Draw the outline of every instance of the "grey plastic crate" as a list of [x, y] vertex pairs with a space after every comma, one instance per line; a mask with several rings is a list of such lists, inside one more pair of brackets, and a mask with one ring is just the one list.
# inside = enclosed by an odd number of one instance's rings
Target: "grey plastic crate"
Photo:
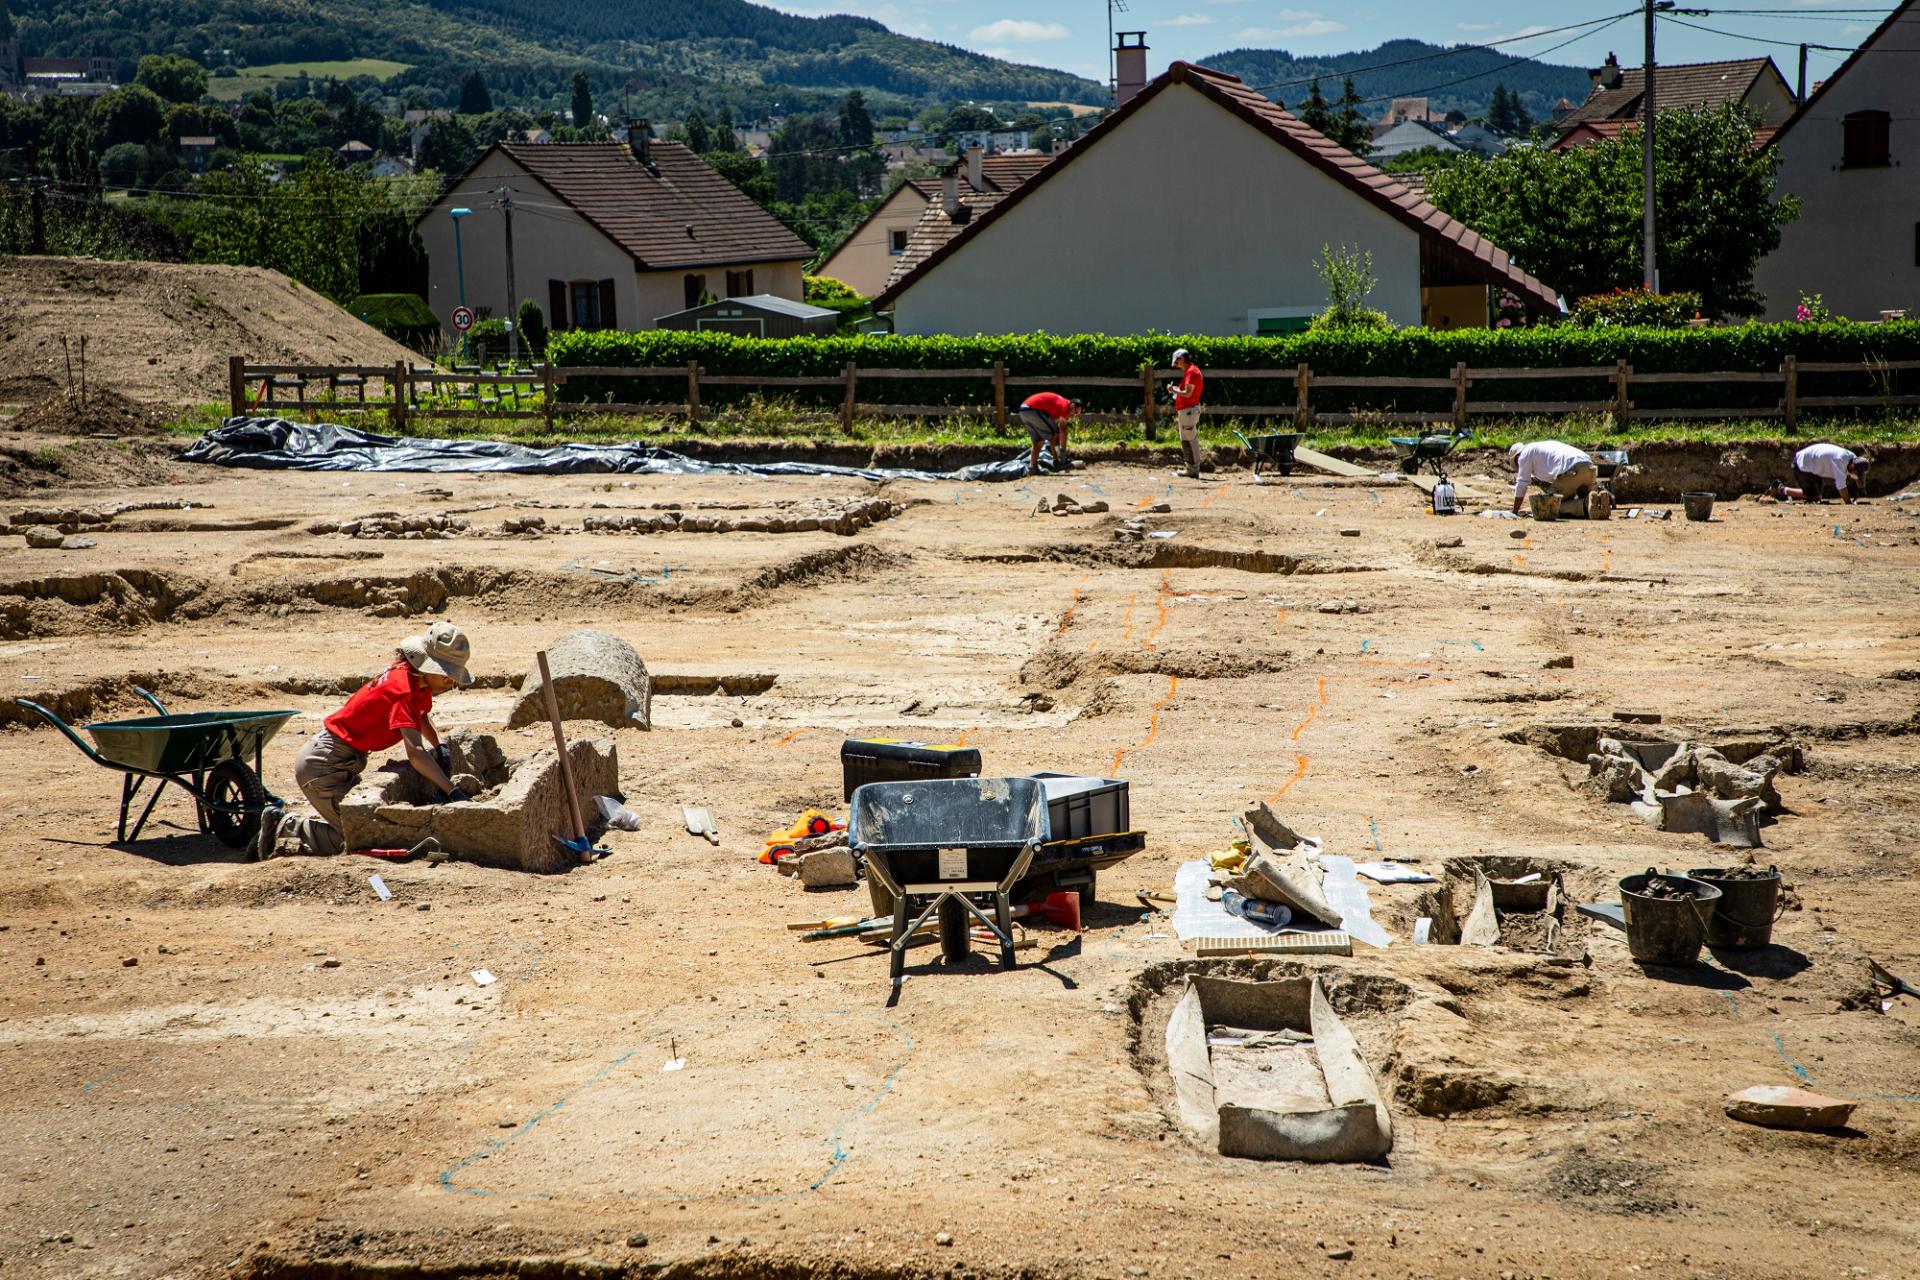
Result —
[[1131, 831], [1129, 785], [1126, 781], [1058, 773], [1043, 772], [1030, 775], [1044, 784], [1048, 801], [1050, 838], [1056, 841], [1091, 837]]

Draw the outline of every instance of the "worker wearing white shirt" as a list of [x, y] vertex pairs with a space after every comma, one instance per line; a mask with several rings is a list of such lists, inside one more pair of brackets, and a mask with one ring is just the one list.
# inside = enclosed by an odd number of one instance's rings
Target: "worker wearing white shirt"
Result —
[[1578, 497], [1584, 511], [1587, 497], [1598, 480], [1597, 467], [1588, 454], [1559, 441], [1544, 440], [1528, 443], [1516, 443], [1508, 449], [1509, 460], [1516, 472], [1512, 509], [1515, 514], [1520, 512], [1530, 485], [1536, 482], [1563, 498]]
[[1828, 442], [1806, 446], [1796, 453], [1794, 460], [1795, 486], [1780, 486], [1775, 495], [1784, 499], [1817, 502], [1823, 499], [1826, 486], [1831, 485], [1837, 495], [1846, 503], [1854, 502], [1869, 460], [1843, 447]]

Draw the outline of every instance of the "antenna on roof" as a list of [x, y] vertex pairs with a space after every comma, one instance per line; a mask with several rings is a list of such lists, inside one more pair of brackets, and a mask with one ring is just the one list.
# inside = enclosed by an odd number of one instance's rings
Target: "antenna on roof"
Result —
[[1115, 29], [1114, 14], [1130, 12], [1127, 0], [1107, 0], [1107, 43], [1109, 54], [1109, 78], [1110, 106], [1117, 106], [1117, 67], [1114, 53]]

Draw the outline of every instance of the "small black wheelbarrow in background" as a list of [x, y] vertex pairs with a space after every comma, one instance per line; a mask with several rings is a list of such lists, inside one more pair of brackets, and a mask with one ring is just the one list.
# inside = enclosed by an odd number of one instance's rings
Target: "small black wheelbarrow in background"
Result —
[[1235, 430], [1236, 434], [1249, 454], [1249, 465], [1255, 475], [1260, 475], [1264, 468], [1271, 468], [1286, 476], [1291, 476], [1295, 465], [1295, 451], [1302, 437], [1301, 433], [1276, 433], [1256, 435], [1250, 438]]
[[[55, 712], [28, 699], [14, 699], [18, 705], [29, 708], [57, 728], [96, 764], [124, 774], [116, 844], [136, 840], [168, 783], [182, 788], [194, 798], [199, 829], [232, 849], [246, 848], [256, 833], [265, 803], [280, 803], [260, 781], [262, 746], [298, 712], [287, 710], [171, 714], [153, 694], [136, 686], [133, 691], [157, 710], [158, 716], [82, 725], [95, 742], [91, 746]], [[128, 811], [149, 778], [158, 780], [132, 830], [128, 831]]]
[[1460, 443], [1474, 435], [1472, 428], [1461, 427], [1447, 434], [1431, 434], [1414, 437], [1388, 437], [1398, 456], [1398, 467], [1403, 474], [1410, 476], [1416, 475], [1424, 465], [1440, 480], [1446, 480], [1445, 460]]

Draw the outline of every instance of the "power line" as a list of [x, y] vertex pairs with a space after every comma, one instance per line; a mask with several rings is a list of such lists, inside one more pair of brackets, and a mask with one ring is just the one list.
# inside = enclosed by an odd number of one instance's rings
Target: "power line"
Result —
[[[1397, 98], [1420, 97], [1448, 87], [1491, 76], [1503, 74], [1511, 70], [1511, 63], [1413, 91], [1406, 91], [1359, 100], [1360, 105], [1390, 102]], [[1545, 56], [1637, 14], [1637, 10], [1623, 13], [1601, 21], [1602, 25], [1576, 35], [1529, 56], [1534, 59]]]
[[1748, 42], [1777, 47], [1846, 54], [1854, 52], [1853, 48], [1814, 43], [1782, 40], [1756, 36], [1710, 27], [1661, 14], [1662, 21], [1694, 30]]

